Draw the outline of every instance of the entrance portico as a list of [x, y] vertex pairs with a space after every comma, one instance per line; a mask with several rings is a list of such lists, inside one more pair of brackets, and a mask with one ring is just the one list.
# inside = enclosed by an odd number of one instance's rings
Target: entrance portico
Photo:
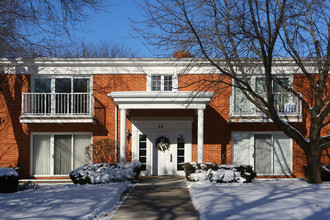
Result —
[[207, 105], [210, 101], [213, 96], [213, 92], [190, 92], [186, 91], [168, 92], [163, 91], [159, 92], [131, 91], [133, 92], [113, 92], [108, 95], [118, 107], [120, 111], [120, 161], [125, 163], [126, 159], [126, 115], [128, 110], [135, 109], [166, 109], [170, 110], [181, 109], [192, 109], [196, 110], [197, 116], [197, 137], [198, 153], [197, 157], [199, 162], [203, 162], [203, 155], [204, 133], [204, 111]]

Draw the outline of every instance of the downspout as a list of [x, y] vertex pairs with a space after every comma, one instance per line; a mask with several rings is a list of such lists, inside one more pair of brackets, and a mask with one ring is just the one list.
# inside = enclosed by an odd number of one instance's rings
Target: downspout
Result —
[[118, 141], [118, 108], [116, 104], [115, 106], [115, 160], [116, 164], [118, 162], [117, 157]]

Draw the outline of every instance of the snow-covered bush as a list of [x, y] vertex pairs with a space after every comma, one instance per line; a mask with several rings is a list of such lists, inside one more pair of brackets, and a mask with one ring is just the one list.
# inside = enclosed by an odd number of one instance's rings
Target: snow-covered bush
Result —
[[95, 184], [113, 182], [128, 180], [134, 180], [138, 179], [141, 169], [141, 162], [134, 162], [132, 163], [124, 163], [126, 164], [118, 163], [102, 163], [85, 165], [78, 168], [70, 172], [70, 177], [74, 184]]
[[245, 183], [252, 182], [256, 174], [253, 170], [252, 166], [246, 165], [221, 165], [209, 163], [201, 163], [191, 162], [189, 163], [185, 163], [184, 167], [185, 169], [186, 179], [189, 181], [205, 181], [207, 180], [213, 182], [225, 183], [232, 182], [240, 182]]
[[[321, 180], [324, 181], [330, 181], [330, 165], [322, 165], [320, 166], [321, 170]], [[308, 167], [305, 165], [304, 167], [303, 165], [304, 175], [307, 176], [307, 171]]]
[[6, 193], [15, 192], [18, 190], [18, 186], [19, 176], [17, 172], [12, 168], [8, 168], [0, 167], [0, 193]]
[[328, 165], [322, 165], [321, 177], [322, 181], [330, 181], [330, 166]]
[[31, 181], [22, 181], [19, 183], [18, 190], [18, 191], [22, 191], [32, 189], [39, 189], [39, 185], [38, 184]]

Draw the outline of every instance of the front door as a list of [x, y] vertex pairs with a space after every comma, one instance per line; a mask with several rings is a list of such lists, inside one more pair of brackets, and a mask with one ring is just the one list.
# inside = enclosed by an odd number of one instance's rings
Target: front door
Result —
[[156, 175], [174, 175], [176, 170], [174, 164], [175, 166], [176, 150], [176, 144], [173, 139], [173, 134], [171, 133], [151, 133], [151, 145], [153, 152], [153, 174]]
[[[192, 146], [191, 142], [192, 126], [192, 120], [179, 120], [161, 119], [154, 120], [132, 120], [132, 161], [140, 161], [142, 164], [142, 168], [141, 175], [177, 175], [184, 176], [184, 163], [192, 161]], [[157, 146], [163, 138], [165, 138], [159, 146], [169, 144], [163, 149], [158, 149]]]

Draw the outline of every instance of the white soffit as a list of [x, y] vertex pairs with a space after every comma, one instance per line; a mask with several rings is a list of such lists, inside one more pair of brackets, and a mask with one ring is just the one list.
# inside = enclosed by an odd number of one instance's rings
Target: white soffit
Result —
[[108, 95], [113, 101], [120, 109], [205, 109], [207, 104], [211, 101], [214, 93], [212, 92], [188, 92], [184, 91], [172, 92], [159, 91], [155, 92], [137, 91], [132, 91], [128, 92], [113, 92]]

